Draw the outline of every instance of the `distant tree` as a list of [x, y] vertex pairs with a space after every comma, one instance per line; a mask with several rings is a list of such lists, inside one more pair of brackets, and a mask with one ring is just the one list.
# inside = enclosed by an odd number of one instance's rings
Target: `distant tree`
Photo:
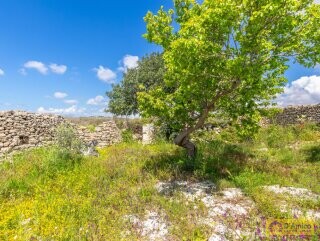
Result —
[[109, 104], [108, 111], [118, 116], [127, 116], [134, 115], [139, 113], [138, 109], [137, 94], [140, 91], [148, 91], [152, 87], [157, 86], [163, 84], [164, 75], [165, 71], [163, 57], [162, 59], [162, 54], [157, 53], [153, 53], [146, 56], [139, 61], [137, 67], [132, 69], [128, 69], [124, 74], [123, 78], [119, 84], [113, 85], [113, 89], [106, 93], [109, 98]]
[[[187, 149], [190, 157], [195, 156], [195, 146], [190, 140], [190, 134], [203, 126], [209, 114], [222, 113], [231, 118], [238, 127], [239, 133], [248, 134], [257, 129], [260, 118], [259, 108], [270, 103], [275, 96], [282, 91], [287, 80], [284, 75], [289, 66], [289, 61], [293, 60], [307, 67], [311, 67], [320, 62], [320, 5], [314, 3], [314, 0], [204, 0], [200, 3], [195, 0], [174, 0], [174, 9], [166, 11], [161, 7], [157, 14], [148, 12], [145, 18], [147, 29], [145, 37], [148, 41], [161, 45], [164, 51], [164, 58], [166, 69], [164, 85], [157, 85], [150, 89], [139, 93], [140, 109], [144, 117], [155, 117], [167, 123], [173, 123], [180, 131], [173, 142]], [[172, 93], [165, 93], [165, 88], [172, 88]]]

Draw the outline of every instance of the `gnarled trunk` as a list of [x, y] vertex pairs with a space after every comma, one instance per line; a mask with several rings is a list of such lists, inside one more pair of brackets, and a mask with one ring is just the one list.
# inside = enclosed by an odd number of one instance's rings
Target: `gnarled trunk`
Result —
[[196, 148], [195, 144], [192, 143], [189, 138], [190, 138], [190, 134], [194, 132], [196, 130], [200, 128], [204, 125], [206, 118], [208, 117], [209, 111], [213, 109], [214, 107], [214, 102], [204, 109], [202, 114], [199, 117], [197, 123], [193, 126], [185, 129], [181, 132], [178, 135], [174, 140], [174, 142], [175, 144], [184, 148], [187, 149], [188, 157], [192, 159], [195, 157], [196, 153]]
[[190, 134], [188, 130], [186, 130], [182, 132], [174, 139], [174, 143], [177, 145], [182, 147], [186, 149], [187, 151], [188, 158], [192, 159], [195, 158], [196, 154], [196, 148], [195, 144], [192, 143], [189, 138], [189, 134]]

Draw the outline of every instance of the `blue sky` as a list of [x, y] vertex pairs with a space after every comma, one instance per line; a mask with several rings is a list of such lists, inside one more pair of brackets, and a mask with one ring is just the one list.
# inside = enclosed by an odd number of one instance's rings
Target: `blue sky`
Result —
[[[0, 110], [18, 109], [36, 112], [48, 112], [69, 115], [102, 115], [102, 110], [106, 105], [105, 92], [111, 88], [111, 83], [121, 81], [123, 69], [134, 67], [138, 58], [160, 49], [141, 38], [146, 29], [142, 18], [148, 10], [155, 11], [162, 5], [168, 6], [171, 1], [167, 0], [127, 0], [117, 1], [95, 0], [0, 0], [0, 28], [2, 32], [0, 40]], [[312, 104], [320, 102], [320, 68], [308, 69], [293, 64], [287, 74], [290, 83], [286, 89], [286, 93], [279, 97], [278, 101], [280, 105], [297, 104]]]

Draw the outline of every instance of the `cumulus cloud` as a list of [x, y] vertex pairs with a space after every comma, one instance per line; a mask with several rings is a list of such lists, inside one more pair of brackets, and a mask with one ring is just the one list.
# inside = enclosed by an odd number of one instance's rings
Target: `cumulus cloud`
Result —
[[38, 71], [40, 73], [45, 75], [46, 73], [47, 75], [48, 69], [44, 63], [37, 61], [29, 61], [24, 64], [24, 68], [29, 69], [34, 69]]
[[49, 66], [51, 71], [56, 74], [64, 74], [67, 70], [67, 66], [65, 65], [50, 64], [50, 66]]
[[38, 113], [42, 113], [57, 114], [74, 115], [78, 115], [85, 112], [86, 109], [84, 108], [79, 108], [75, 105], [72, 106], [67, 108], [49, 108], [47, 109], [43, 107], [39, 107], [37, 110]]
[[106, 101], [104, 97], [100, 95], [97, 96], [88, 100], [87, 103], [89, 105], [99, 105], [104, 104], [105, 100]]
[[98, 68], [94, 68], [93, 70], [97, 73], [97, 77], [101, 80], [108, 83], [112, 83], [116, 80], [117, 76], [116, 72], [119, 71], [123, 72], [127, 72], [128, 69], [130, 69], [138, 67], [138, 65], [139, 57], [137, 56], [127, 55], [123, 57], [123, 58], [119, 63], [120, 67], [118, 67], [117, 71], [112, 71], [111, 69], [104, 67], [100, 65]]
[[138, 56], [126, 55], [121, 62], [123, 66], [119, 67], [118, 70], [123, 72], [127, 72], [128, 69], [132, 69], [138, 67], [138, 66], [139, 57]]
[[97, 74], [97, 77], [101, 80], [108, 83], [113, 83], [117, 76], [116, 73], [111, 70], [100, 65], [99, 67], [94, 69], [94, 70]]
[[55, 114], [61, 115], [78, 117], [91, 116], [107, 116], [111, 117], [112, 116], [111, 114], [104, 111], [106, 109], [99, 105], [95, 106], [92, 106], [87, 108], [76, 106], [78, 105], [72, 105], [72, 106], [64, 108], [53, 108], [51, 107], [47, 108], [43, 107], [43, 106], [38, 108], [37, 111], [38, 113]]
[[139, 57], [137, 56], [126, 55], [123, 60], [124, 67], [127, 69], [129, 69], [136, 68], [138, 65]]
[[78, 101], [77, 100], [69, 99], [70, 100], [65, 100], [64, 103], [72, 105], [74, 105], [78, 104]]
[[47, 74], [49, 69], [50, 69], [52, 73], [57, 74], [64, 74], [67, 70], [67, 66], [65, 65], [60, 65], [53, 63], [48, 66], [45, 64], [39, 61], [35, 61], [33, 60], [25, 63], [21, 69], [19, 70], [20, 74], [25, 75], [27, 74], [26, 69], [33, 69], [44, 75]]
[[54, 95], [55, 98], [58, 99], [63, 99], [67, 97], [69, 95], [67, 93], [59, 92], [55, 92]]
[[3, 69], [0, 68], [0, 76], [2, 76], [6, 73], [4, 73]]
[[284, 93], [278, 96], [276, 100], [279, 106], [298, 105], [316, 104], [320, 103], [320, 76], [312, 75], [314, 76], [305, 76], [298, 79], [287, 85], [284, 90]]

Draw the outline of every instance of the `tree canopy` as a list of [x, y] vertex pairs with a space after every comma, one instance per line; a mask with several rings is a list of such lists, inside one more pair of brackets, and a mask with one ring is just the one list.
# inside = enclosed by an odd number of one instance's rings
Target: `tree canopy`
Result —
[[[239, 131], [245, 134], [256, 129], [260, 116], [259, 108], [268, 104], [277, 94], [281, 92], [287, 80], [284, 75], [289, 66], [289, 61], [293, 60], [309, 68], [320, 62], [320, 5], [315, 4], [313, 0], [205, 0], [199, 3], [195, 0], [174, 0], [174, 9], [165, 11], [163, 7], [155, 14], [149, 11], [145, 17], [147, 32], [144, 37], [149, 41], [162, 46], [164, 53], [164, 60], [166, 68], [164, 84], [155, 86], [138, 94], [141, 113], [147, 117], [153, 116], [165, 121], [173, 123], [182, 131], [175, 139], [175, 143], [188, 149], [190, 156], [194, 155], [195, 147], [189, 140], [189, 135], [203, 125], [209, 114], [220, 112], [229, 117], [240, 127]], [[169, 94], [165, 92], [166, 87], [173, 89]]]
[[138, 107], [137, 96], [137, 92], [145, 90], [146, 91], [155, 85], [159, 85], [163, 83], [165, 69], [164, 68], [164, 64], [162, 54], [157, 53], [153, 53], [148, 55], [141, 59], [138, 63], [138, 67], [127, 70], [124, 74], [123, 78], [119, 84], [113, 85], [113, 89], [106, 94], [109, 98], [109, 104], [108, 111], [116, 115], [121, 116], [126, 116], [135, 115], [139, 113]]

